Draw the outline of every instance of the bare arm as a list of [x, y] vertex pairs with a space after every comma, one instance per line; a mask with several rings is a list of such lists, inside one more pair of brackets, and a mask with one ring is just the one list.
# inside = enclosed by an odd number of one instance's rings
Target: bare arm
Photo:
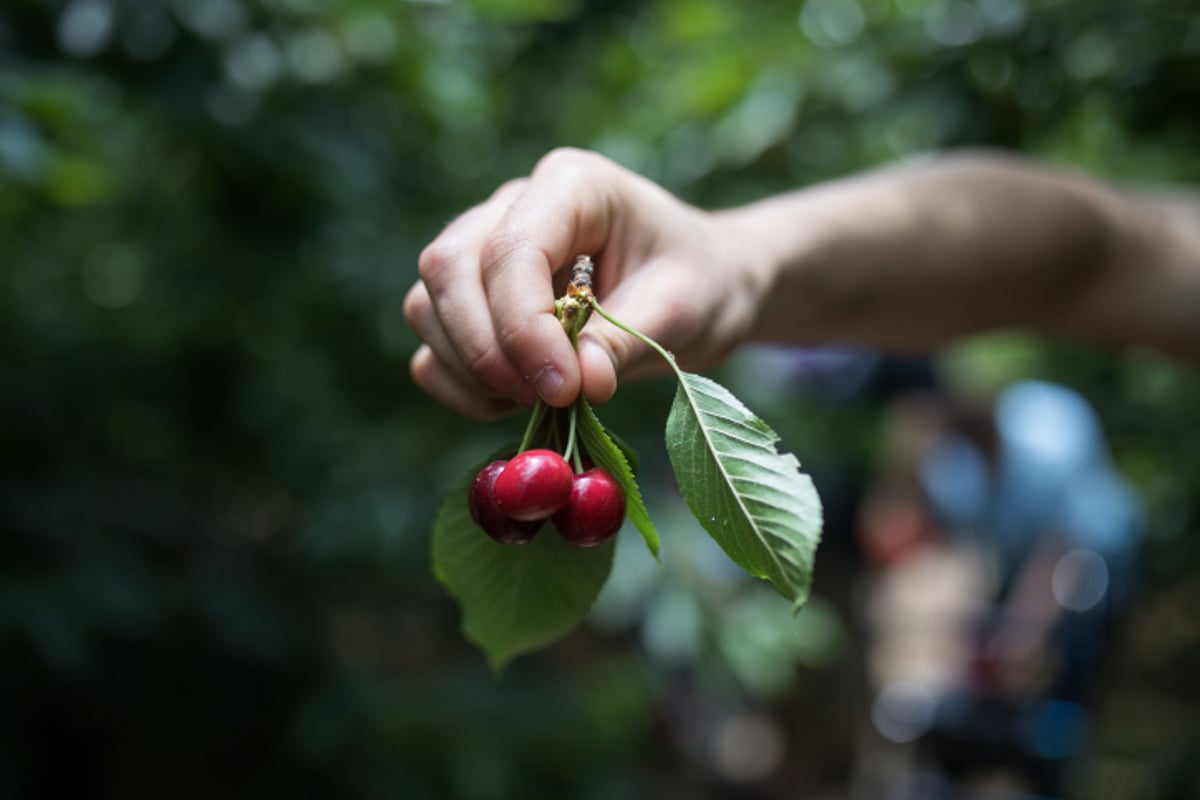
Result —
[[664, 344], [686, 369], [704, 369], [746, 341], [852, 340], [885, 347], [925, 347], [978, 331], [1019, 326], [1102, 343], [1147, 345], [1200, 363], [1200, 203], [1190, 195], [1145, 194], [1057, 171], [1008, 155], [961, 153], [836, 181], [727, 211], [705, 212], [681, 202], [656, 185], [593, 153], [559, 149], [545, 158], [528, 178], [510, 182], [450, 225], [421, 255], [420, 280], [406, 298], [406, 316], [424, 342], [411, 361], [415, 381], [440, 400], [468, 415], [491, 418], [541, 398], [562, 407], [581, 393], [600, 403], [614, 392], [617, 380], [664, 368], [645, 346], [599, 319], [590, 322], [574, 352], [554, 317], [554, 277], [580, 253], [594, 254], [599, 297], [610, 312]]
[[1098, 342], [1144, 344], [1200, 362], [1200, 214], [1191, 196], [1137, 194], [1002, 155], [966, 153], [835, 182], [716, 215], [719, 222], [757, 245], [767, 289], [753, 337], [780, 340], [850, 339], [886, 346], [926, 346], [976, 331], [1021, 326]]

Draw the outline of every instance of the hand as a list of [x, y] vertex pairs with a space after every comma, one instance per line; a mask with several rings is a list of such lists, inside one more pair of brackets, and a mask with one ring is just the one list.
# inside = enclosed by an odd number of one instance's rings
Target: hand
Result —
[[620, 378], [664, 372], [667, 367], [644, 344], [594, 315], [581, 336], [575, 352], [555, 316], [554, 303], [576, 254], [590, 254], [596, 263], [595, 289], [606, 311], [672, 350], [682, 367], [697, 369], [712, 364], [749, 335], [767, 283], [741, 251], [749, 248], [721, 218], [684, 204], [659, 187], [596, 154], [562, 148], [543, 157], [530, 177], [505, 183], [487, 201], [457, 218], [420, 254], [420, 279], [406, 298], [405, 317], [424, 342], [410, 363], [414, 381], [432, 396], [463, 414], [482, 419], [501, 416], [520, 406], [532, 406], [539, 395], [552, 406], [567, 406], [582, 392], [592, 403], [607, 401]]

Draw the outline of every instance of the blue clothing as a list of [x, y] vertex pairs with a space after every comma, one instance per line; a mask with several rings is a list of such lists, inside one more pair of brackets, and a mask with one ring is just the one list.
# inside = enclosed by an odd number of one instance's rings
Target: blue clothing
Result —
[[1086, 399], [1068, 388], [1045, 382], [1025, 381], [1008, 388], [996, 400], [993, 413], [998, 445], [994, 458], [988, 459], [976, 444], [957, 432], [943, 437], [921, 465], [921, 480], [934, 513], [950, 532], [974, 536], [1000, 557], [1006, 577], [1016, 570], [1041, 541], [1053, 536], [1070, 548], [1097, 553], [1107, 568], [1108, 602], [1123, 603], [1132, 587], [1136, 546], [1144, 527], [1144, 508], [1138, 495], [1115, 469], [1098, 418]]

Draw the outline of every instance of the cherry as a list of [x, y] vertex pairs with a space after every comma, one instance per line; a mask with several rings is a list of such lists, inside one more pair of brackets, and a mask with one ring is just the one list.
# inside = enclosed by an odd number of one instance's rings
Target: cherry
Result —
[[608, 540], [618, 531], [625, 517], [625, 500], [619, 483], [607, 470], [597, 467], [576, 476], [568, 503], [552, 517], [561, 535], [568, 541], [578, 546], [587, 547], [598, 545]]
[[534, 449], [519, 454], [510, 460], [495, 482], [494, 491], [499, 506], [506, 516], [516, 520], [527, 521], [545, 519], [565, 505], [570, 497], [573, 485], [573, 472], [562, 456], [552, 450]]
[[514, 520], [505, 515], [497, 502], [494, 489], [497, 479], [509, 462], [498, 460], [490, 463], [481, 470], [471, 484], [468, 499], [468, 508], [472, 517], [488, 536], [501, 544], [518, 545], [526, 544], [537, 534], [543, 524], [541, 520], [531, 522]]

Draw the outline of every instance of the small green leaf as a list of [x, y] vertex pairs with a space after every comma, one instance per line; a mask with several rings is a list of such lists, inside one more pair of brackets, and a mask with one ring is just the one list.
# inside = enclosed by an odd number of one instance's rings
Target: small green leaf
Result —
[[484, 650], [491, 665], [497, 671], [518, 654], [534, 650], [568, 633], [587, 613], [611, 571], [615, 540], [593, 548], [579, 548], [566, 543], [549, 522], [531, 543], [523, 546], [502, 545], [489, 538], [472, 520], [467, 505], [469, 486], [483, 463], [446, 495], [435, 520], [432, 557], [435, 576], [460, 603], [464, 636]]
[[641, 534], [652, 554], [657, 558], [659, 547], [659, 536], [647, 512], [626, 453], [627, 445], [617, 443], [605, 429], [588, 403], [580, 397], [578, 401], [577, 427], [582, 445], [596, 464], [609, 471], [620, 484], [626, 500], [626, 516]]
[[808, 598], [816, 549], [822, 528], [821, 504], [810, 478], [801, 472], [795, 456], [777, 452], [778, 435], [725, 388], [701, 376], [679, 371], [680, 383], [667, 421], [666, 445], [684, 500], [705, 529], [735, 562], [754, 576], [766, 579], [798, 608]]

